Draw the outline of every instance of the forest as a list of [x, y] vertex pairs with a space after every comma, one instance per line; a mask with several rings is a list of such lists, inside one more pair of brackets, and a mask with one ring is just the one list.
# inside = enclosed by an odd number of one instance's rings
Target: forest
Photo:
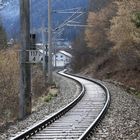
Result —
[[[99, 2], [95, 0], [90, 0], [90, 6], [89, 11], [87, 19], [87, 24], [91, 26], [92, 24], [92, 28], [88, 27], [84, 31], [81, 36], [76, 38], [73, 44], [73, 56], [74, 54], [73, 63], [73, 67], [75, 71], [81, 71], [81, 73], [88, 74], [95, 78], [102, 79], [112, 79], [123, 83], [128, 86], [133, 87], [140, 91], [139, 83], [140, 85], [140, 9], [140, 0], [113, 0], [103, 1], [99, 4]], [[100, 4], [98, 9], [93, 8]]]

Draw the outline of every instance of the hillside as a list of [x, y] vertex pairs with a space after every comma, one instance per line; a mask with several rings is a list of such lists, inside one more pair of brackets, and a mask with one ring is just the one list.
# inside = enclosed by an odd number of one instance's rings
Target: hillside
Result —
[[[94, 1], [90, 1], [90, 8], [87, 21], [87, 25], [92, 25], [92, 28], [86, 28], [84, 35], [86, 40], [82, 40], [86, 44], [84, 48], [86, 48], [86, 53], [89, 54], [87, 58], [83, 56], [87, 64], [83, 64], [81, 59], [81, 65], [80, 69], [82, 69], [82, 73], [87, 74], [99, 79], [109, 79], [124, 83], [125, 85], [133, 87], [140, 91], [139, 83], [140, 85], [140, 27], [140, 0], [131, 0], [128, 2], [127, 0], [117, 1], [119, 0], [114, 0], [102, 1], [100, 4], [100, 1], [92, 0]], [[78, 49], [85, 50], [77, 46]], [[76, 57], [79, 53], [74, 55]], [[80, 65], [80, 60], [79, 63]], [[87, 67], [84, 66], [89, 66]]]
[[[2, 16], [2, 21], [7, 33], [9, 38], [18, 38], [19, 30], [19, 0], [7, 0], [3, 9], [1, 9], [0, 14], [1, 18]], [[42, 25], [42, 17], [46, 17], [45, 19], [46, 27], [47, 25], [47, 0], [40, 0], [42, 1], [35, 0], [31, 0], [31, 27], [32, 29], [36, 28], [36, 29], [41, 27]], [[87, 9], [88, 5], [88, 0], [66, 0], [60, 1], [62, 0], [54, 0], [56, 1], [52, 1], [52, 9], [55, 10], [68, 9], [81, 7]], [[52, 23], [53, 21], [53, 26], [56, 27], [66, 20], [67, 18], [71, 16], [71, 14], [59, 14], [53, 13], [52, 16], [53, 18]], [[64, 34], [62, 36], [66, 39], [73, 39], [77, 33], [78, 34], [80, 32], [80, 28], [67, 27], [65, 30]], [[84, 16], [78, 19], [82, 22], [84, 21]]]

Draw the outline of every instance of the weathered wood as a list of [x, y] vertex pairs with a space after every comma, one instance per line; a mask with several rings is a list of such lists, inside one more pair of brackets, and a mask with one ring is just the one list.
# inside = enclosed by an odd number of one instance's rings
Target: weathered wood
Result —
[[30, 114], [31, 112], [31, 67], [29, 63], [25, 63], [28, 62], [29, 58], [28, 54], [26, 50], [29, 50], [30, 48], [30, 18], [29, 14], [30, 8], [29, 0], [20, 0], [20, 27], [21, 47], [22, 47], [20, 53], [20, 87], [19, 104], [19, 118], [22, 119], [26, 116]]

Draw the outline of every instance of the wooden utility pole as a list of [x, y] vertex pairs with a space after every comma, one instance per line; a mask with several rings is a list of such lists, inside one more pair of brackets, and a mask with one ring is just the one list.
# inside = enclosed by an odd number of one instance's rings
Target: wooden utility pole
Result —
[[52, 13], [51, 6], [51, 0], [48, 0], [48, 83], [51, 84], [52, 84], [53, 79], [52, 76], [52, 33], [51, 18], [51, 13], [52, 15], [51, 11]]
[[28, 50], [30, 50], [30, 4], [29, 0], [20, 0], [20, 24], [21, 44], [20, 61], [20, 87], [19, 104], [19, 119], [23, 119], [26, 116], [30, 114], [31, 114], [31, 64], [30, 66], [29, 61]]

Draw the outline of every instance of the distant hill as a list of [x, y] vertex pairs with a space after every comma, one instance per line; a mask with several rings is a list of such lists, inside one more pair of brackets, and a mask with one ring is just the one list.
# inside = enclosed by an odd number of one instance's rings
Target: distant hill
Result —
[[[4, 4], [2, 0], [0, 3], [1, 3], [0, 9], [0, 14], [2, 21], [3, 24], [10, 39], [12, 37], [17, 38], [19, 34], [19, 0], [7, 0]], [[31, 0], [32, 2], [31, 9], [32, 13], [31, 16], [32, 26], [33, 28], [37, 28], [41, 27], [42, 23], [42, 18], [46, 17], [45, 21], [47, 27], [47, 4], [48, 0], [40, 0], [42, 1], [36, 0]], [[75, 8], [78, 7], [87, 8], [88, 6], [88, 0], [52, 0], [52, 6], [54, 10], [65, 9]], [[53, 14], [53, 26], [57, 26], [70, 16], [70, 14]], [[63, 36], [67, 39], [73, 39], [80, 30], [80, 29], [72, 27], [70, 27], [66, 29], [65, 32], [62, 36]], [[80, 19], [82, 23], [84, 20], [84, 16], [83, 16]]]

